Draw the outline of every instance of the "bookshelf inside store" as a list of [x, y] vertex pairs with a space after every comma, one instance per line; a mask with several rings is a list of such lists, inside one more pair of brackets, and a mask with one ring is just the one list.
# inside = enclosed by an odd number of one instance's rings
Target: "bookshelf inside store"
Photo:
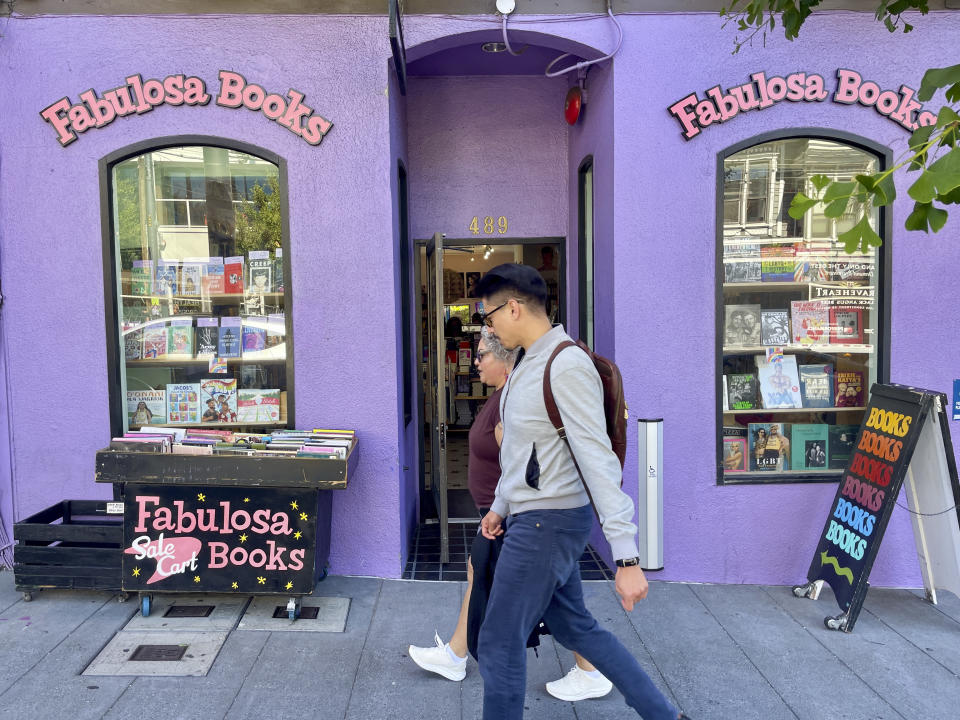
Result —
[[842, 182], [878, 170], [877, 157], [856, 147], [821, 139], [794, 138], [759, 144], [726, 157], [722, 168], [723, 211], [718, 284], [718, 415], [722, 420], [718, 436], [719, 481], [723, 483], [763, 483], [838, 480], [850, 457], [856, 432], [863, 418], [870, 385], [879, 378], [881, 253], [874, 247], [848, 254], [839, 236], [865, 219], [881, 235], [876, 208], [852, 199], [839, 217], [828, 217], [820, 204], [796, 219], [787, 214], [793, 197], [800, 193], [813, 197], [823, 177]]
[[114, 436], [157, 426], [264, 432], [288, 426], [287, 401], [291, 380], [289, 321], [289, 274], [284, 255], [286, 236], [282, 226], [280, 169], [277, 164], [238, 150], [206, 146], [182, 146], [153, 150], [119, 162], [110, 169], [115, 306], [116, 357], [119, 393], [113, 400]]

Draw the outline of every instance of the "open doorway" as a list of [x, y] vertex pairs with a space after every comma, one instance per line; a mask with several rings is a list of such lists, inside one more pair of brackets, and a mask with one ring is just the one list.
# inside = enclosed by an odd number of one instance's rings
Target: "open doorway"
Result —
[[495, 389], [482, 384], [474, 362], [480, 337], [482, 302], [473, 289], [486, 271], [506, 261], [528, 264], [539, 269], [548, 285], [548, 312], [555, 323], [565, 322], [565, 244], [563, 238], [449, 240], [437, 235], [434, 240], [418, 242], [417, 285], [420, 289], [418, 324], [420, 381], [420, 512], [421, 538], [429, 538], [435, 545], [438, 563], [460, 560], [473, 533], [464, 526], [475, 526], [479, 518], [468, 487], [469, 432], [478, 412]]

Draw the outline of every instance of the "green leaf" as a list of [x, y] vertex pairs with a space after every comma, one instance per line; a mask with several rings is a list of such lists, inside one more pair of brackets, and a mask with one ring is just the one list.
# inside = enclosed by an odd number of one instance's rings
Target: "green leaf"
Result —
[[[878, 206], [884, 206], [892, 202], [896, 196], [896, 192], [893, 180], [892, 175], [887, 175], [878, 184], [877, 179], [879, 174], [873, 175], [857, 175], [854, 179], [874, 197], [874, 204]], [[862, 202], [863, 200], [858, 195], [857, 199]]]
[[856, 183], [851, 181], [847, 182], [841, 182], [837, 181], [830, 184], [827, 189], [822, 199], [824, 203], [829, 203], [842, 197], [847, 198], [855, 192], [856, 187]]
[[928, 142], [935, 127], [929, 125], [927, 126], [922, 126], [913, 132], [908, 142], [911, 149], [915, 151]]
[[960, 64], [943, 68], [934, 68], [928, 69], [925, 73], [921, 83], [920, 89], [917, 94], [917, 99], [921, 102], [925, 102], [930, 100], [938, 89], [951, 86], [960, 83]]
[[932, 203], [916, 203], [914, 209], [908, 217], [905, 223], [906, 230], [916, 230], [928, 232], [928, 227], [935, 233], [944, 226], [948, 217], [948, 213], [944, 210], [933, 207]]
[[911, 32], [914, 28], [914, 26], [908, 23], [904, 23], [903, 30], [904, 34]]
[[817, 174], [810, 177], [809, 179], [818, 192], [821, 191], [831, 183], [831, 179], [825, 175], [821, 174]]
[[794, 219], [799, 220], [803, 219], [805, 213], [819, 202], [817, 199], [812, 199], [801, 193], [797, 193], [792, 200], [788, 212], [789, 216]]
[[859, 251], [867, 253], [871, 246], [876, 247], [882, 246], [882, 240], [869, 224], [868, 217], [865, 215], [854, 227], [838, 236], [838, 240], [844, 243], [845, 252], [852, 253]]
[[960, 187], [959, 187], [945, 194], [938, 194], [935, 199], [942, 204], [960, 204]]
[[912, 184], [908, 190], [908, 195], [918, 203], [931, 203], [936, 194], [935, 176], [928, 170], [924, 171], [916, 181]]
[[960, 116], [948, 106], [943, 106], [938, 113], [938, 118], [935, 127], [937, 128], [941, 128], [948, 124], [960, 120]]

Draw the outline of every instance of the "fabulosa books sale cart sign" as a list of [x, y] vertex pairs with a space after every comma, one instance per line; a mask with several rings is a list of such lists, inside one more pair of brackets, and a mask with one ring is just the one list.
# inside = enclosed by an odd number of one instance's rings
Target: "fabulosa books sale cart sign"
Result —
[[124, 515], [123, 589], [127, 591], [160, 592], [172, 591], [307, 594], [313, 591], [316, 544], [316, 492], [312, 490], [185, 486], [127, 485]]

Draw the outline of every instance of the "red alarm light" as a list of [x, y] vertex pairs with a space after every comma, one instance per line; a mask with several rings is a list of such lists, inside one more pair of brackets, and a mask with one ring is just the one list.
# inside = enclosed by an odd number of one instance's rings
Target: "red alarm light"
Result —
[[582, 92], [580, 86], [574, 86], [569, 89], [566, 98], [564, 106], [564, 115], [566, 120], [569, 125], [575, 125], [579, 118], [582, 107]]

